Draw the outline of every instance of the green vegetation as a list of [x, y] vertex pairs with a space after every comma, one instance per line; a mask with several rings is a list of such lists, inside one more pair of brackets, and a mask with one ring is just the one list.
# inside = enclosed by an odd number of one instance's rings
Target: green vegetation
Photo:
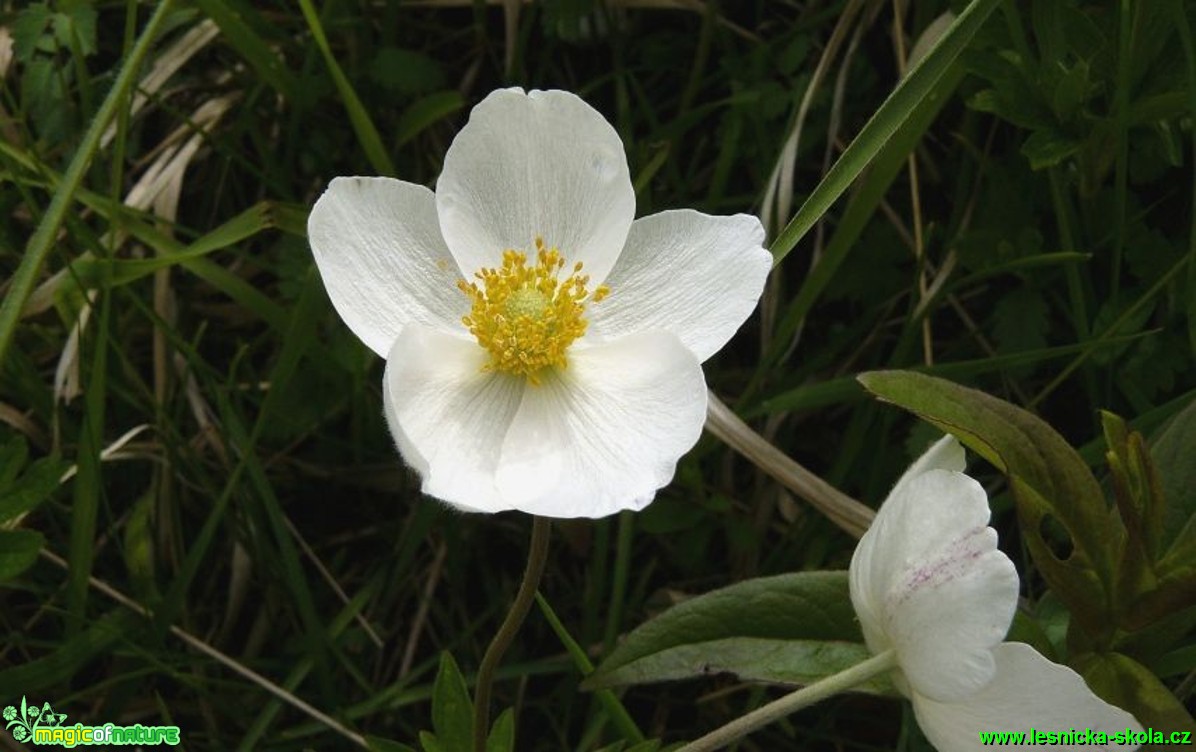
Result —
[[[1022, 573], [1024, 604], [1011, 636], [1082, 672], [1101, 695], [1128, 708], [1149, 700], [1168, 729], [1190, 729], [1196, 671], [1196, 81], [1196, 6], [1182, 1], [994, 0], [925, 2], [734, 0], [539, 0], [530, 4], [433, 0], [409, 3], [53, 0], [0, 6], [0, 706], [51, 703], [74, 724], [176, 725], [188, 750], [468, 749], [471, 683], [519, 582], [532, 521], [524, 514], [464, 515], [425, 497], [396, 453], [382, 413], [382, 364], [333, 313], [305, 240], [306, 211], [333, 176], [383, 174], [432, 186], [453, 136], [477, 101], [498, 86], [571, 89], [602, 112], [623, 137], [640, 215], [677, 207], [763, 216], [777, 265], [756, 315], [705, 368], [708, 386], [766, 441], [847, 495], [874, 508], [935, 431], [870, 392], [944, 427], [972, 431], [970, 471], [989, 489], [1002, 545]], [[680, 599], [769, 574], [840, 596], [846, 585], [805, 571], [847, 569], [856, 538], [773, 478], [784, 470], [767, 458], [747, 459], [708, 431], [645, 512], [555, 524], [541, 596], [496, 674], [492, 750], [645, 752], [702, 735], [778, 695], [771, 664], [739, 677], [680, 663], [685, 634], [606, 668], [605, 679], [578, 686], [626, 634]], [[742, 741], [738, 749], [929, 750], [909, 710], [881, 685], [797, 714]], [[847, 611], [828, 623], [760, 627], [820, 639], [841, 627], [844, 655], [861, 658]], [[636, 669], [700, 678], [617, 687]], [[915, 369], [938, 379], [872, 374], [861, 387], [857, 373]], [[911, 67], [947, 29], [946, 11], [961, 17], [920, 67]], [[988, 393], [982, 403], [942, 378]], [[742, 638], [712, 627], [707, 642]], [[807, 678], [831, 671], [802, 661]]]

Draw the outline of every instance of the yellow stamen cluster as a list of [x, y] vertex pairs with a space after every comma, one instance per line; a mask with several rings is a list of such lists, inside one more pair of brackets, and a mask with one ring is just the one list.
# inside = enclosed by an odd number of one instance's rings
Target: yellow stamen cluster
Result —
[[479, 282], [458, 281], [458, 287], [472, 300], [471, 312], [461, 320], [491, 357], [484, 369], [524, 376], [533, 384], [538, 384], [540, 372], [549, 367], [565, 368], [567, 364], [565, 353], [568, 347], [585, 333], [588, 321], [583, 317], [586, 302], [599, 302], [610, 292], [606, 286], [598, 286], [591, 295], [587, 290], [588, 276], [579, 274], [583, 265], [579, 262], [572, 267], [572, 273], [562, 281], [558, 276], [567, 263], [557, 248], [548, 248], [542, 238], [536, 237], [536, 264], [528, 267], [526, 253], [514, 250], [504, 250], [501, 268], [484, 268], [475, 274]]

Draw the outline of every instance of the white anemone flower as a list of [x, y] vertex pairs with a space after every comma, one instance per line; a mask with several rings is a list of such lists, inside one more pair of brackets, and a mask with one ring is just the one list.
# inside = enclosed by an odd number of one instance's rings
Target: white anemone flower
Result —
[[383, 393], [385, 415], [402, 456], [422, 477], [422, 491], [465, 511], [494, 512], [513, 509], [551, 517], [598, 517], [645, 506], [672, 478], [678, 458], [697, 443], [708, 399], [701, 364], [727, 342], [755, 308], [771, 265], [761, 225], [752, 215], [711, 216], [688, 210], [667, 211], [634, 220], [635, 199], [621, 140], [600, 114], [571, 92], [509, 89], [493, 92], [477, 105], [449, 148], [434, 192], [420, 185], [382, 177], [336, 177], [316, 203], [308, 221], [309, 240], [329, 297], [342, 319], [367, 346], [386, 359]]
[[[911, 700], [919, 724], [929, 741], [941, 752], [984, 749], [979, 732], [1077, 733], [1056, 746], [1076, 750], [1105, 749], [1100, 745], [1087, 744], [1087, 732], [1112, 734], [1143, 731], [1132, 715], [1096, 697], [1074, 670], [1051, 662], [1028, 645], [1003, 641], [1015, 612], [1020, 582], [1012, 561], [997, 548], [997, 534], [988, 524], [990, 512], [985, 492], [975, 480], [964, 474], [964, 451], [949, 435], [932, 446], [899, 480], [858, 545], [850, 565], [850, 595], [867, 643], [874, 654], [892, 649], [896, 654], [895, 686]], [[1111, 742], [1107, 748], [1126, 749]]]

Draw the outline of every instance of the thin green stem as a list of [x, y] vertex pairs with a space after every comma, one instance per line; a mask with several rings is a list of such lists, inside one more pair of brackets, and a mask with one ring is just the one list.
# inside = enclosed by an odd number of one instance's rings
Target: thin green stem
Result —
[[712, 752], [794, 712], [852, 688], [873, 677], [893, 669], [896, 665], [896, 656], [894, 650], [888, 650], [836, 674], [827, 677], [759, 708], [703, 737], [680, 748], [677, 752]]
[[524, 621], [533, 601], [546, 564], [552, 522], [547, 517], [534, 516], [529, 555], [521, 584], [510, 610], [486, 651], [477, 675], [473, 721], [474, 752], [484, 752], [489, 728], [489, 713], [490, 697], [494, 674], [502, 658]]
[[102, 133], [129, 92], [135, 77], [172, 6], [172, 0], [162, 0], [151, 17], [131, 53], [126, 59], [115, 81], [85, 133], [45, 213], [33, 234], [0, 307], [0, 364], [4, 361], [22, 311], [48, 255], [74, 196], [81, 184], [86, 170], [97, 150]]

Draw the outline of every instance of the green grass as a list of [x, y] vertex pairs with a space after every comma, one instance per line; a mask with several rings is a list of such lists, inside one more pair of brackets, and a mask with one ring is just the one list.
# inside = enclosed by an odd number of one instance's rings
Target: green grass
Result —
[[[358, 733], [413, 744], [432, 723], [431, 699], [441, 651], [451, 651], [469, 684], [521, 574], [530, 522], [524, 515], [462, 516], [425, 497], [395, 452], [381, 413], [381, 364], [332, 312], [303, 235], [307, 209], [334, 175], [389, 174], [431, 186], [453, 136], [475, 103], [497, 86], [572, 89], [600, 110], [624, 138], [640, 216], [668, 208], [762, 213], [766, 197], [792, 192], [788, 207], [769, 229], [777, 265], [759, 312], [705, 369], [709, 386], [775, 446], [851, 496], [874, 507], [929, 433], [904, 413], [866, 398], [853, 374], [882, 367], [928, 370], [1034, 410], [1078, 447], [1101, 437], [1100, 409], [1124, 415], [1149, 435], [1196, 395], [1196, 228], [1193, 166], [1196, 72], [1191, 9], [1181, 2], [979, 2], [941, 53], [898, 85], [904, 57], [936, 16], [962, 2], [912, 3], [896, 45], [892, 4], [761, 0], [701, 4], [705, 11], [652, 9], [650, 3], [561, 0], [523, 5], [511, 26], [498, 4], [201, 1], [167, 4], [57, 2], [0, 6], [0, 35], [15, 40], [0, 98], [0, 489], [34, 475], [40, 505], [5, 524], [44, 535], [41, 556], [10, 578], [0, 549], [0, 704], [49, 701], [75, 723], [178, 724], [187, 750], [349, 749]], [[495, 708], [515, 706], [519, 750], [596, 750], [621, 738], [692, 739], [776, 695], [725, 677], [597, 695], [576, 689], [586, 664], [682, 593], [699, 593], [755, 575], [847, 566], [854, 540], [708, 433], [645, 512], [556, 525], [542, 597], [498, 672]], [[798, 715], [743, 742], [738, 749], [928, 749], [909, 713], [893, 701], [847, 696]], [[1031, 603], [1044, 598], [999, 474], [973, 463], [992, 494], [1003, 547], [1019, 564]], [[1196, 634], [1184, 623], [1177, 648], [1147, 665], [1183, 702], [1196, 685]], [[173, 60], [175, 71], [155, 84], [150, 71]], [[821, 55], [835, 52], [808, 93]]]

